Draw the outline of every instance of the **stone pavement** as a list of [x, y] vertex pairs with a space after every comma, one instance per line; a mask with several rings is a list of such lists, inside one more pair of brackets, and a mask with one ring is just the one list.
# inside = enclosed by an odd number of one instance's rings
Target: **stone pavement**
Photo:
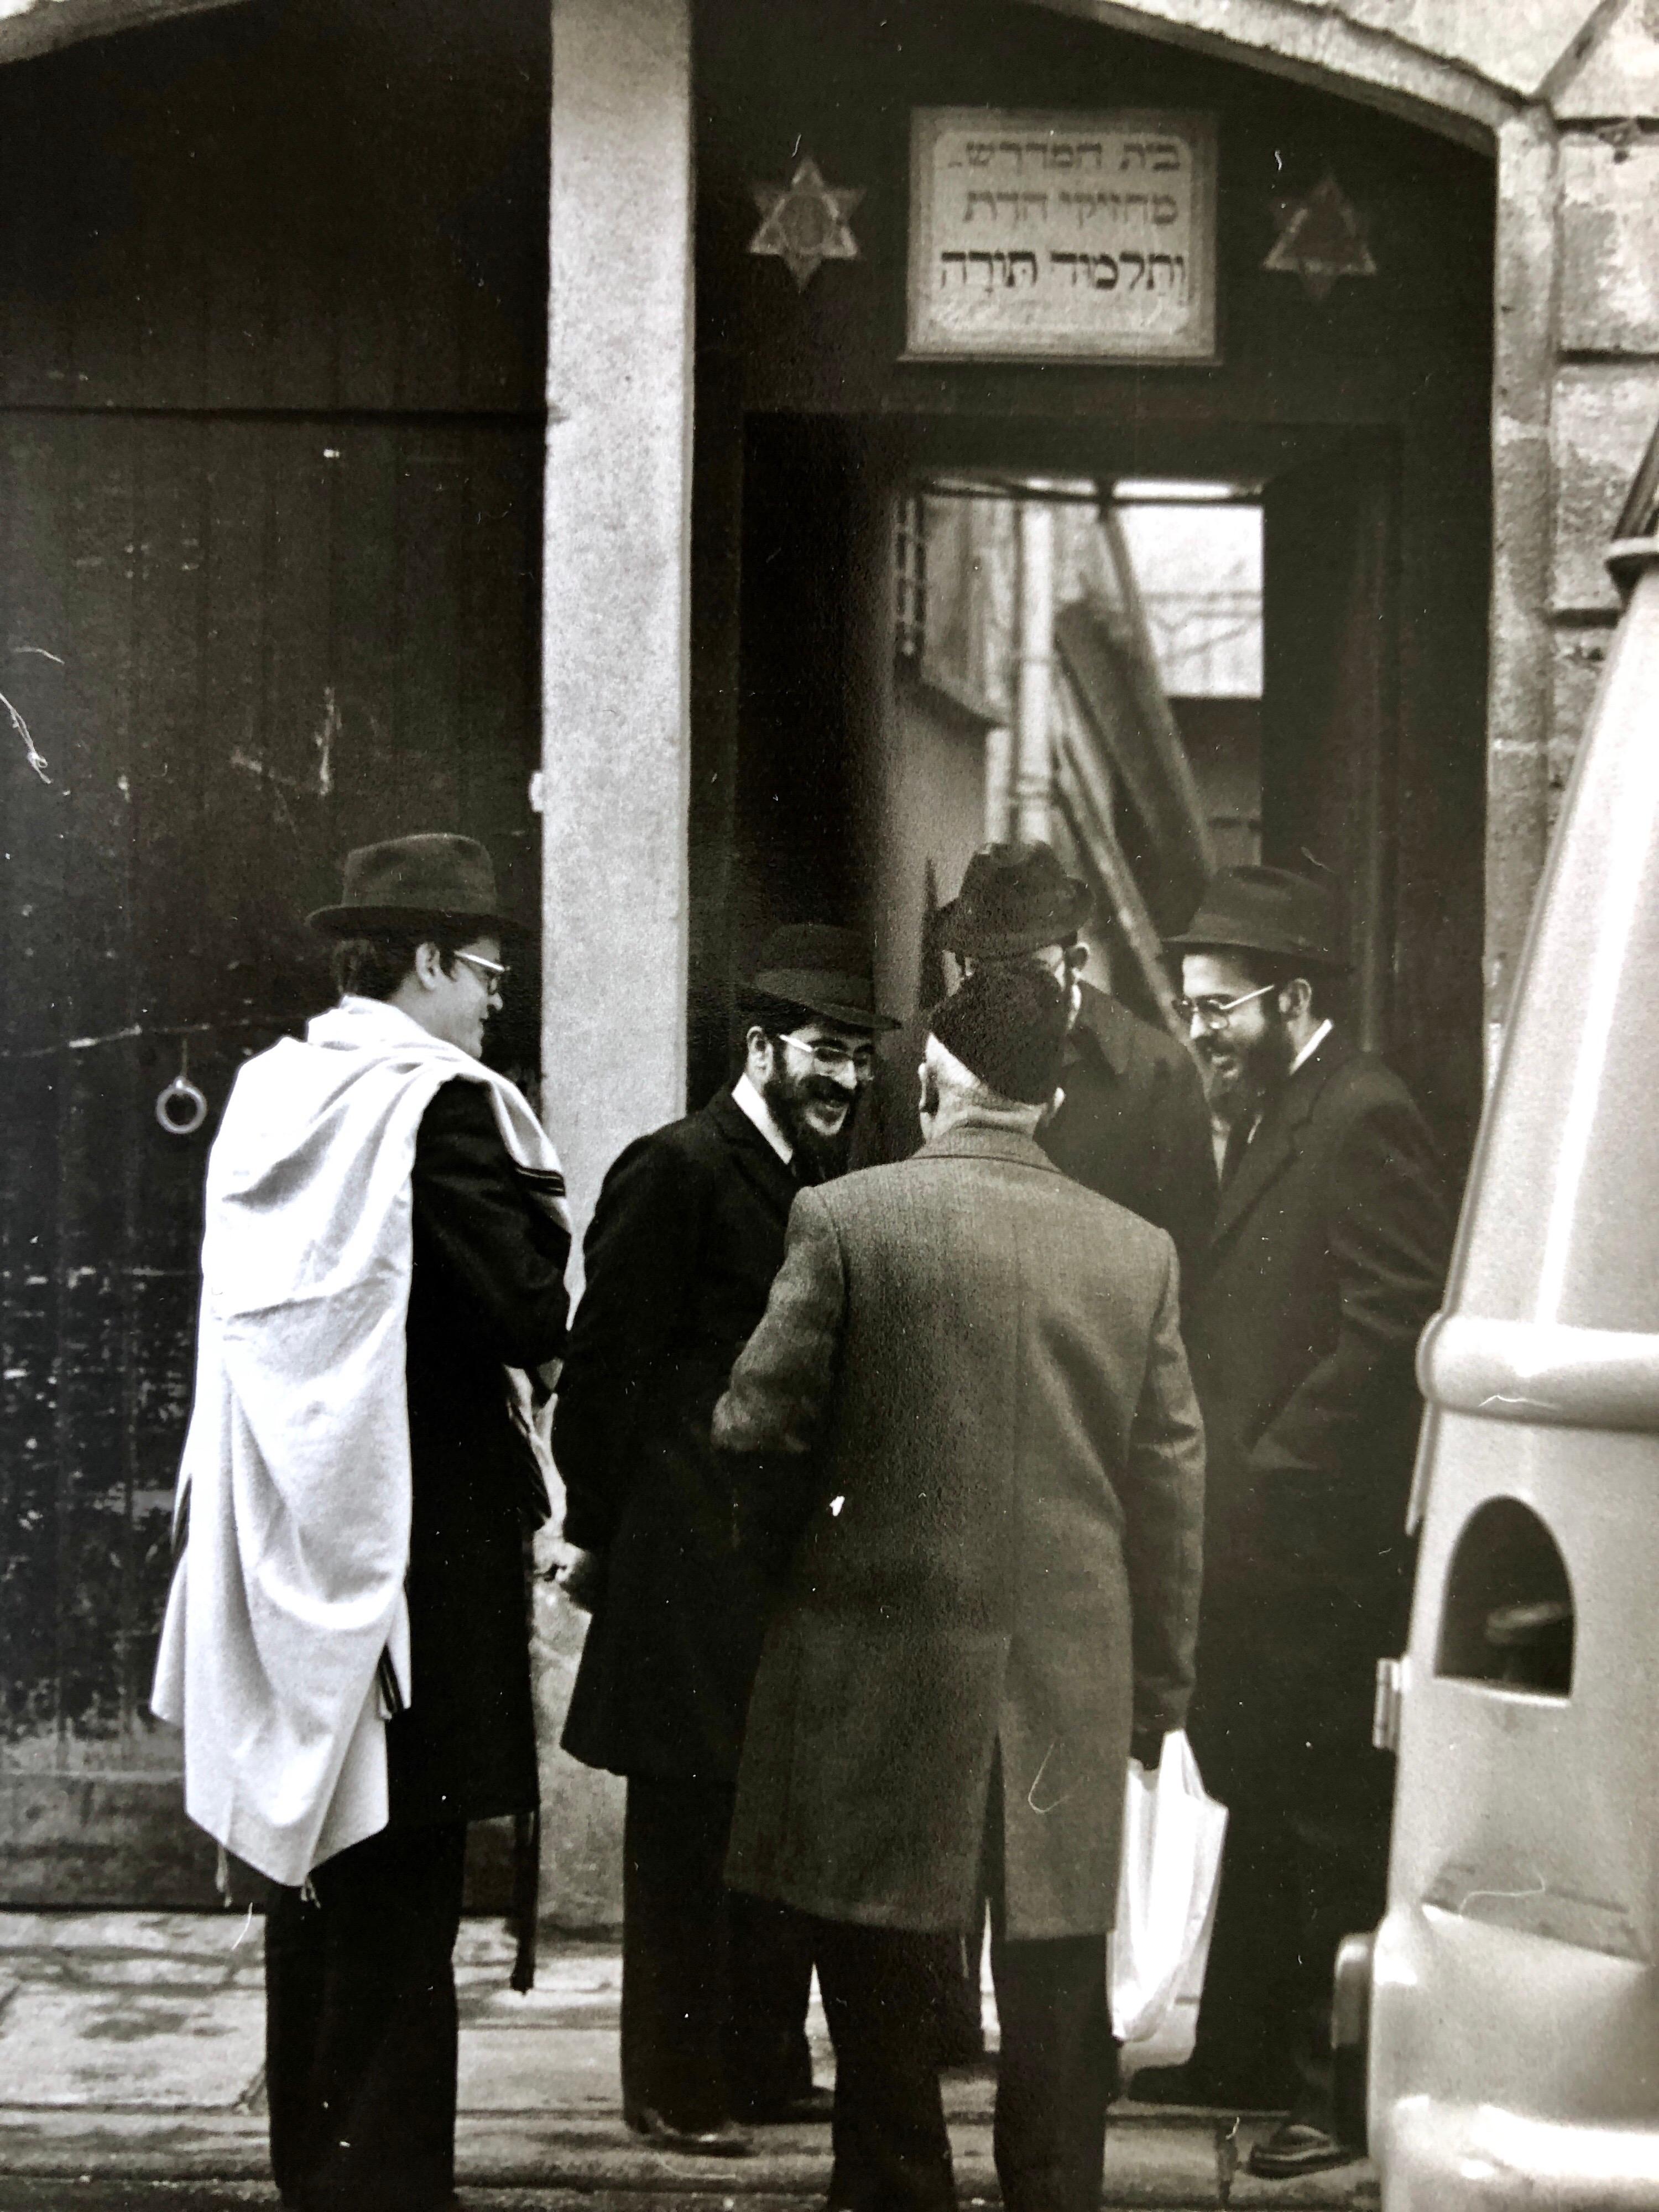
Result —
[[[263, 2073], [262, 1921], [254, 1914], [0, 1913], [0, 2212], [75, 2206], [86, 2212], [200, 2212], [276, 2203], [267, 2178]], [[684, 2160], [646, 2149], [622, 2126], [617, 2076], [619, 1957], [613, 1944], [568, 1941], [544, 1945], [535, 1990], [521, 1997], [507, 1988], [512, 1948], [496, 1921], [467, 1920], [456, 1954], [461, 2012], [459, 2155], [463, 2203], [494, 2212], [542, 2212], [613, 2197], [714, 2212], [780, 2212], [822, 2203], [829, 2171], [827, 2129], [779, 2128], [759, 2131], [760, 2154], [738, 2161]], [[1189, 2212], [1227, 2203], [1228, 2116], [1158, 2112], [1120, 2106], [1109, 2138], [1105, 2203]], [[946, 2082], [960, 2196], [965, 2203], [994, 2203], [988, 2078]], [[1256, 2182], [1240, 2165], [1230, 2189], [1233, 2207], [1365, 2208], [1376, 2203], [1374, 2177], [1361, 2163], [1295, 2185]], [[820, 2080], [832, 2078], [831, 2055], [816, 1999], [811, 2023]], [[1265, 2124], [1245, 2118], [1238, 2135], [1244, 2148]]]

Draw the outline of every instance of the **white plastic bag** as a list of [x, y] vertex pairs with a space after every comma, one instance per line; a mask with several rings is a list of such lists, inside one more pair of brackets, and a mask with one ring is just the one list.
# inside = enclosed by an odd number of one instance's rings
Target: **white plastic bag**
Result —
[[1218, 1889], [1227, 1810], [1206, 1795], [1193, 1751], [1183, 1731], [1165, 1736], [1158, 1769], [1152, 1776], [1133, 1759], [1128, 1765], [1116, 1922], [1109, 1954], [1109, 1992], [1114, 2032], [1121, 2043], [1121, 2068], [1124, 2078], [1146, 2067], [1179, 2065], [1191, 2056]]

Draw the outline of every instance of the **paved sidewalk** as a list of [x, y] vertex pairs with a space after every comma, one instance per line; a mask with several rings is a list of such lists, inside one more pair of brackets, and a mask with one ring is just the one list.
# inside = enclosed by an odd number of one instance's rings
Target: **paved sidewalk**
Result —
[[[276, 2204], [267, 2178], [263, 2069], [263, 1923], [256, 1915], [0, 1914], [0, 2212], [78, 2205], [86, 2212], [217, 2212], [220, 2207]], [[684, 2160], [644, 2149], [621, 2124], [617, 2076], [619, 1960], [615, 1946], [574, 1942], [544, 1945], [535, 1990], [521, 1997], [507, 1988], [512, 1948], [495, 1921], [465, 1922], [456, 1956], [461, 2010], [459, 2155], [463, 2202], [499, 2212], [532, 2212], [611, 2195], [729, 2212], [821, 2204], [829, 2176], [828, 2130], [784, 2127], [759, 2131], [760, 2154], [740, 2161]], [[1228, 2116], [1158, 2112], [1121, 2106], [1109, 2138], [1105, 2203], [1191, 2211], [1223, 2203]], [[960, 2196], [965, 2203], [996, 2200], [990, 2145], [990, 2081], [969, 2076], [946, 2082]], [[1240, 2165], [1230, 2191], [1233, 2207], [1366, 2208], [1377, 2200], [1370, 2170], [1360, 2163], [1299, 2184], [1262, 2184]], [[816, 2002], [811, 2023], [820, 2080], [833, 2078], [830, 2051]], [[1263, 2124], [1246, 2118], [1238, 2136], [1244, 2150]]]

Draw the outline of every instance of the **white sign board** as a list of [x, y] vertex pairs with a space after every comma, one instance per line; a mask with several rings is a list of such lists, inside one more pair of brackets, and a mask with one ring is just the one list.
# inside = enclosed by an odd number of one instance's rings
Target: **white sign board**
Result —
[[1054, 113], [944, 107], [913, 112], [907, 357], [1087, 358], [1113, 361], [1215, 360], [1215, 124], [1207, 115], [1158, 111]]

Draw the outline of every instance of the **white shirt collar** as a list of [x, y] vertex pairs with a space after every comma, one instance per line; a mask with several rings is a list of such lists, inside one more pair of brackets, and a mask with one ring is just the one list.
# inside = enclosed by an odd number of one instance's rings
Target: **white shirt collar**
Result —
[[1333, 1025], [1331, 1019], [1326, 1018], [1320, 1025], [1297, 1054], [1291, 1065], [1289, 1073], [1292, 1075], [1310, 1058], [1330, 1032]]
[[731, 1094], [736, 1106], [761, 1133], [785, 1165], [793, 1164], [794, 1148], [778, 1127], [764, 1098], [744, 1072], [738, 1079]]

